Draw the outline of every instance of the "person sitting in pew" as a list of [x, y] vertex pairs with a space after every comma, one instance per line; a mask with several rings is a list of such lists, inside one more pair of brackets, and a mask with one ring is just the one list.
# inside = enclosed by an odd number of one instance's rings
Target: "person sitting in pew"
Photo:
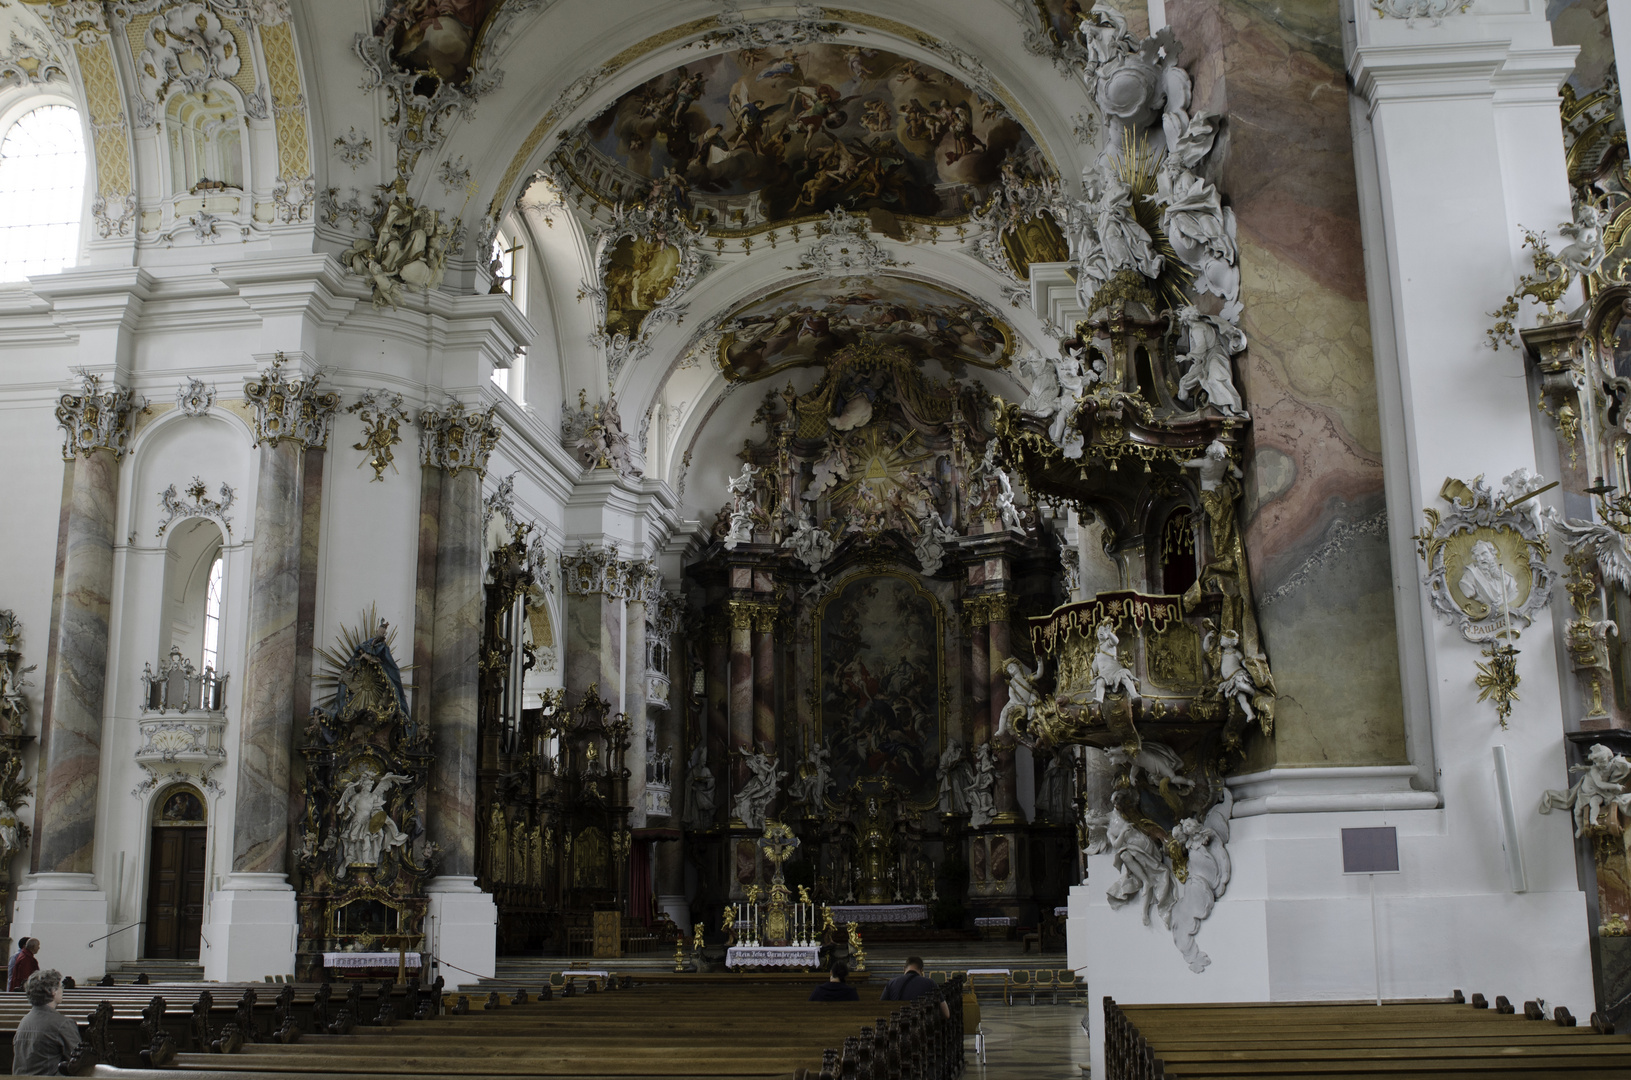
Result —
[[40, 969], [36, 957], [40, 947], [39, 939], [30, 937], [20, 938], [18, 952], [12, 959], [9, 969], [7, 989], [12, 992], [22, 991], [28, 978]]
[[808, 1001], [859, 1001], [859, 995], [856, 988], [847, 984], [848, 966], [841, 962], [834, 964], [830, 970], [828, 982], [819, 985], [809, 994]]
[[53, 968], [32, 973], [23, 987], [32, 1007], [19, 1023], [13, 1037], [13, 1058], [10, 1072], [15, 1075], [59, 1075], [63, 1066], [82, 1041], [78, 1026], [57, 1011], [63, 997], [62, 975]]
[[[904, 973], [889, 982], [885, 987], [881, 997], [882, 1001], [913, 1001], [936, 990], [936, 984], [923, 974], [923, 960], [916, 956], [911, 956], [906, 959]], [[950, 1013], [949, 1007], [943, 999], [940, 1004], [943, 1017], [949, 1017]]]

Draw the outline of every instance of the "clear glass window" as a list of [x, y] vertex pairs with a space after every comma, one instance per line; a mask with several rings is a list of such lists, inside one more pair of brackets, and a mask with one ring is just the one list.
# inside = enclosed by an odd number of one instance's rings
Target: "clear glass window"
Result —
[[[501, 230], [495, 236], [489, 262], [490, 269], [493, 273], [493, 291], [508, 293], [522, 311], [526, 311], [524, 272], [525, 268], [524, 247]], [[495, 369], [492, 375], [493, 382], [512, 397], [519, 396], [519, 374], [516, 370], [525, 360], [524, 353], [514, 358], [512, 369]]]
[[78, 110], [66, 105], [49, 104], [28, 111], [11, 126], [0, 143], [0, 281], [18, 281], [29, 275], [52, 273], [77, 263], [86, 159]]
[[206, 592], [203, 630], [204, 638], [202, 666], [207, 669], [218, 669], [222, 600], [222, 556], [217, 552], [210, 570]]

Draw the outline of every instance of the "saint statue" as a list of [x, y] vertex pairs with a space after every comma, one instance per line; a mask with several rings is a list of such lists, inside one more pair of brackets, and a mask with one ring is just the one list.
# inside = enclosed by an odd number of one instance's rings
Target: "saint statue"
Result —
[[377, 778], [365, 773], [344, 787], [339, 799], [339, 816], [342, 823], [341, 836], [342, 861], [346, 865], [377, 866], [384, 852], [400, 848], [409, 838], [391, 819], [385, 809], [391, 790], [398, 783], [410, 781], [412, 777], [388, 772]]
[[970, 813], [972, 793], [975, 783], [974, 769], [962, 744], [957, 739], [951, 739], [939, 759], [937, 774], [939, 785], [939, 810], [943, 813]]
[[995, 817], [996, 764], [992, 745], [988, 742], [979, 745], [975, 751], [974, 780], [968, 791], [970, 822], [971, 828], [980, 828], [990, 823]]
[[750, 829], [759, 829], [763, 827], [767, 808], [777, 796], [780, 782], [786, 775], [785, 771], [777, 769], [777, 759], [769, 754], [761, 752], [750, 752], [743, 757], [749, 772], [749, 777], [738, 794], [734, 806], [734, 816]]
[[1096, 646], [1093, 660], [1091, 689], [1094, 702], [1102, 704], [1106, 690], [1123, 690], [1131, 700], [1141, 700], [1136, 677], [1121, 661], [1118, 653], [1119, 639], [1110, 622], [1106, 620], [1100, 623], [1096, 632]]
[[707, 764], [706, 746], [700, 743], [693, 752], [687, 766], [688, 797], [685, 809], [685, 826], [694, 829], [708, 828], [712, 825], [716, 806], [715, 779]]

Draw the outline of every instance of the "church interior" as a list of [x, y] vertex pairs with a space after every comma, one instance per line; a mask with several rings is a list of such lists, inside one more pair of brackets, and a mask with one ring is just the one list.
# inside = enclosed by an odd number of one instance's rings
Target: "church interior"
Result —
[[[0, 1032], [20, 1063], [41, 1009], [80, 1025], [64, 1073], [863, 1078], [1404, 1075], [1627, 1076], [1631, 1070], [1631, 163], [1617, 72], [1618, 0], [846, 0], [843, 7], [779, 0], [0, 0], [0, 916], [11, 962]], [[855, 987], [861, 1004], [807, 1002], [831, 981]], [[62, 1004], [28, 990], [55, 970]]]

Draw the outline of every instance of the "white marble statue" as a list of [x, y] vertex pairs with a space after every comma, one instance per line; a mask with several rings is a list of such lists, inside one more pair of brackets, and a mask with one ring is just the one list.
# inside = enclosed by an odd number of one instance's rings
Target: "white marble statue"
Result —
[[914, 553], [920, 564], [923, 574], [930, 575], [936, 574], [943, 564], [946, 548], [956, 535], [944, 522], [938, 510], [931, 505], [921, 520], [918, 538], [914, 545]]
[[733, 507], [738, 508], [755, 503], [754, 494], [756, 482], [755, 472], [751, 463], [744, 463], [741, 473], [727, 477], [727, 485], [733, 501]]
[[1096, 642], [1092, 668], [1093, 675], [1090, 686], [1093, 702], [1102, 704], [1107, 690], [1121, 690], [1133, 701], [1141, 700], [1137, 679], [1133, 672], [1121, 662], [1118, 651], [1120, 640], [1110, 622], [1106, 620], [1100, 623], [1096, 630]]
[[988, 824], [995, 818], [996, 761], [992, 745], [988, 742], [979, 744], [974, 751], [974, 778], [968, 793], [970, 827], [979, 828]]
[[728, 531], [724, 539], [723, 546], [728, 549], [733, 550], [742, 543], [751, 543], [753, 534], [753, 520], [751, 512], [747, 510], [731, 511]]
[[1095, 209], [1095, 224], [1100, 244], [1109, 267], [1113, 271], [1132, 269], [1150, 279], [1159, 278], [1163, 258], [1154, 249], [1152, 238], [1134, 216], [1131, 190], [1113, 163], [1106, 163], [1100, 170], [1100, 193]]
[[1555, 809], [1572, 809], [1576, 838], [1582, 836], [1586, 827], [1596, 827], [1602, 824], [1602, 814], [1611, 807], [1616, 808], [1620, 815], [1631, 819], [1631, 760], [1616, 754], [1606, 745], [1599, 743], [1587, 750], [1587, 764], [1570, 767], [1570, 773], [1580, 777], [1567, 791], [1551, 790], [1544, 791], [1538, 811], [1544, 815]]
[[1196, 470], [1202, 491], [1216, 491], [1228, 478], [1240, 479], [1243, 475], [1240, 469], [1230, 461], [1227, 446], [1215, 438], [1206, 448], [1201, 457], [1184, 461], [1182, 467]]
[[[1227, 701], [1232, 699], [1241, 709], [1248, 723], [1256, 719], [1252, 702], [1259, 689], [1246, 663], [1240, 647], [1239, 635], [1233, 631], [1227, 631], [1219, 639], [1220, 655], [1218, 675], [1219, 679], [1216, 688], [1221, 698]], [[1203, 651], [1210, 651], [1210, 632], [1202, 642]]]
[[812, 746], [805, 762], [800, 766], [799, 775], [788, 788], [789, 800], [793, 803], [817, 809], [821, 808], [829, 786], [831, 751], [827, 744]]
[[1080, 600], [1081, 586], [1081, 554], [1079, 548], [1061, 532], [1056, 538], [1065, 588], [1070, 600]]
[[1108, 830], [1111, 816], [1110, 812], [1087, 809], [1083, 815], [1083, 834], [1086, 840], [1086, 846], [1082, 849], [1085, 854], [1090, 856], [1107, 853], [1110, 849]]
[[1015, 732], [1017, 723], [1028, 720], [1042, 696], [1036, 685], [1042, 674], [1045, 662], [1039, 658], [1035, 671], [1028, 671], [1023, 663], [1016, 658], [1010, 657], [1005, 661], [1004, 670], [1008, 685], [1009, 697], [999, 716], [996, 737], [1011, 737]]
[[388, 204], [374, 235], [358, 237], [340, 259], [354, 273], [369, 281], [374, 293], [374, 307], [398, 306], [404, 286], [426, 289], [439, 285], [443, 277], [448, 250], [454, 231], [454, 225], [441, 223], [439, 211], [415, 206], [407, 196], [398, 195]]
[[969, 813], [971, 809], [972, 793], [976, 780], [974, 769], [965, 749], [959, 740], [952, 738], [940, 756], [937, 768], [939, 799], [938, 809], [943, 813]]
[[763, 829], [767, 808], [778, 795], [781, 780], [787, 776], [786, 771], [779, 769], [777, 759], [768, 753], [752, 752], [743, 756], [750, 775], [735, 799], [734, 815], [747, 829]]
[[344, 865], [377, 866], [383, 853], [401, 846], [407, 842], [409, 836], [400, 830], [384, 810], [391, 790], [396, 784], [412, 780], [409, 776], [389, 772], [376, 778], [372, 773], [365, 773], [345, 786], [338, 800], [341, 852]]
[[1203, 315], [1192, 305], [1183, 305], [1176, 314], [1188, 332], [1189, 349], [1176, 360], [1189, 364], [1179, 381], [1177, 395], [1179, 400], [1189, 402], [1197, 388], [1206, 394], [1208, 405], [1227, 416], [1244, 417], [1248, 416], [1233, 380], [1231, 357], [1245, 347], [1245, 336], [1237, 327], [1214, 316]]
[[1022, 375], [1030, 380], [1030, 391], [1021, 406], [1022, 411], [1042, 416], [1051, 415], [1059, 400], [1059, 387], [1054, 362], [1034, 349], [1016, 361], [1016, 367]]
[[792, 551], [797, 559], [813, 573], [818, 573], [830, 558], [835, 546], [833, 539], [826, 530], [815, 525], [806, 514], [800, 513], [797, 529], [783, 540], [782, 547]]
[[994, 497], [1003, 526], [1012, 530], [1023, 530], [1023, 525], [1016, 503], [1012, 484], [1005, 470], [996, 463], [997, 441], [992, 440], [982, 461], [982, 469], [995, 481], [997, 489]]
[[1039, 813], [1049, 821], [1067, 823], [1075, 817], [1075, 768], [1072, 756], [1068, 750], [1060, 749], [1053, 754], [1044, 770], [1036, 796], [1036, 807]]
[[686, 826], [693, 829], [704, 829], [713, 825], [716, 806], [715, 779], [707, 764], [706, 744], [699, 744], [694, 750], [687, 764], [687, 798], [684, 821]]
[[1546, 485], [1543, 478], [1526, 467], [1521, 467], [1503, 478], [1499, 499], [1505, 506], [1510, 507], [1516, 504], [1519, 508], [1518, 513], [1522, 514], [1538, 535], [1545, 533], [1549, 518], [1555, 517], [1555, 512], [1551, 512], [1543, 506], [1538, 498], [1528, 498], [1526, 502], [1518, 503]]
[[1576, 208], [1573, 221], [1559, 226], [1559, 232], [1571, 241], [1558, 252], [1557, 260], [1569, 269], [1582, 276], [1590, 275], [1596, 271], [1606, 255], [1602, 229], [1606, 219], [1605, 211], [1590, 202], [1581, 202]]
[[1180, 260], [1195, 271], [1194, 289], [1198, 293], [1211, 293], [1226, 301], [1238, 300], [1240, 280], [1233, 210], [1222, 205], [1220, 194], [1214, 186], [1187, 169], [1167, 168], [1157, 173], [1157, 191], [1152, 200], [1162, 206], [1162, 225]]
[[1152, 907], [1170, 926], [1170, 910], [1175, 899], [1174, 882], [1160, 843], [1136, 826], [1134, 819], [1139, 816], [1137, 794], [1131, 789], [1121, 789], [1114, 794], [1106, 832], [1114, 868], [1121, 871], [1121, 876], [1109, 886], [1106, 894], [1111, 906], [1118, 908], [1143, 895], [1142, 915], [1144, 924], [1149, 926]]
[[1196, 944], [1195, 937], [1201, 925], [1229, 884], [1232, 868], [1227, 846], [1233, 798], [1228, 788], [1223, 788], [1223, 800], [1211, 807], [1204, 821], [1193, 817], [1184, 819], [1173, 828], [1172, 837], [1188, 851], [1186, 880], [1176, 885], [1176, 895], [1170, 914], [1170, 922], [1174, 940], [1192, 972], [1201, 973], [1210, 963], [1210, 959]]

